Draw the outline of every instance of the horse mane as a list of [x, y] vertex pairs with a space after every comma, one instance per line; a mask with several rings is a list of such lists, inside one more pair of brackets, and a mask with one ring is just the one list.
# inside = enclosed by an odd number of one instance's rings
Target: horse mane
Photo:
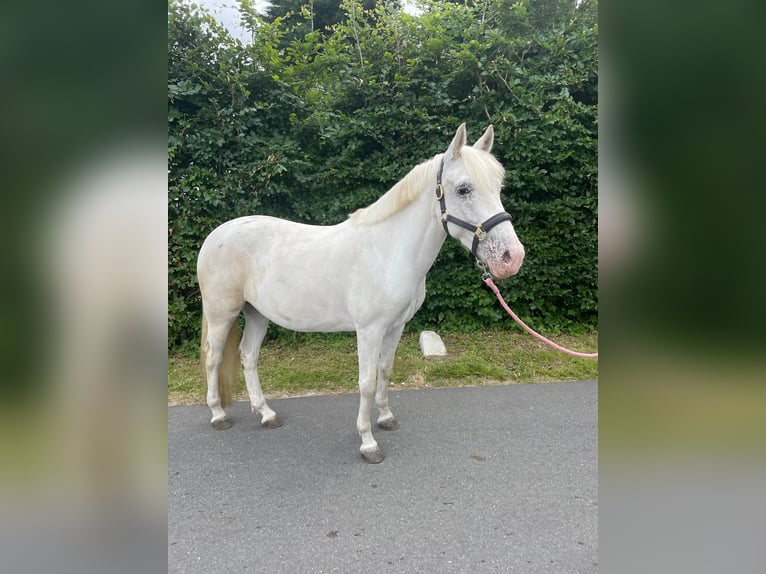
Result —
[[361, 225], [367, 225], [379, 222], [400, 211], [413, 202], [427, 186], [435, 186], [435, 181], [437, 166], [437, 160], [441, 157], [438, 155], [412, 168], [408, 174], [377, 200], [369, 206], [359, 209], [350, 215], [351, 222]]
[[[422, 191], [427, 188], [435, 188], [436, 182], [436, 173], [443, 154], [439, 154], [411, 169], [409, 173], [376, 201], [367, 207], [359, 209], [350, 215], [350, 220], [357, 225], [370, 225], [381, 221], [400, 211], [415, 201]], [[504, 167], [489, 153], [466, 146], [461, 149], [460, 157], [463, 161], [472, 180], [479, 189], [496, 190], [498, 194], [504, 177]]]

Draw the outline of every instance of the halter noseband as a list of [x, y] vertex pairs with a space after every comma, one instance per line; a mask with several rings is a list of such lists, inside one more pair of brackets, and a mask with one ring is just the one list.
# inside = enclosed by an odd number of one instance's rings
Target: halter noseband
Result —
[[439, 202], [441, 211], [441, 221], [445, 231], [448, 236], [452, 236], [449, 231], [448, 227], [448, 223], [452, 223], [473, 233], [473, 241], [471, 251], [474, 257], [478, 259], [477, 250], [480, 242], [486, 239], [488, 233], [492, 228], [505, 221], [511, 221], [512, 219], [510, 214], [506, 212], [497, 213], [489, 218], [479, 225], [473, 225], [448, 213], [446, 207], [444, 190], [441, 182], [444, 163], [444, 157], [442, 157], [437, 176], [437, 180], [435, 190], [436, 198]]

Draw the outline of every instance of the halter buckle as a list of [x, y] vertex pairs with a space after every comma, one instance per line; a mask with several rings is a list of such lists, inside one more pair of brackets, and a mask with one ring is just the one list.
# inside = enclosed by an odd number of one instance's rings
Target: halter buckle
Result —
[[480, 225], [478, 226], [477, 226], [474, 233], [478, 240], [481, 241], [485, 240], [487, 236], [487, 232]]
[[437, 183], [435, 191], [436, 191], [436, 199], [440, 201], [444, 196], [444, 192], [443, 187], [441, 183]]

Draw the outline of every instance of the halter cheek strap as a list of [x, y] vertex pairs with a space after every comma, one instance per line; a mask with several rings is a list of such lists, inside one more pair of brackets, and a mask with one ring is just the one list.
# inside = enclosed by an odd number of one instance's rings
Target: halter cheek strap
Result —
[[478, 225], [474, 225], [451, 215], [447, 212], [444, 190], [441, 180], [444, 164], [444, 158], [442, 158], [437, 175], [437, 180], [435, 189], [436, 197], [440, 205], [442, 225], [447, 235], [452, 236], [448, 228], [448, 223], [452, 223], [473, 233], [473, 241], [471, 251], [474, 257], [478, 259], [477, 250], [480, 242], [486, 239], [488, 232], [497, 225], [505, 221], [511, 221], [511, 215], [506, 212], [497, 213]]

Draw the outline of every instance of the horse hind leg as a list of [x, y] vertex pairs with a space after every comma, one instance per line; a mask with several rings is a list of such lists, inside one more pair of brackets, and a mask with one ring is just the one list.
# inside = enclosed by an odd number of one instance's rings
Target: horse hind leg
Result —
[[258, 357], [261, 345], [265, 337], [269, 321], [253, 307], [248, 304], [244, 307], [245, 323], [245, 330], [240, 346], [240, 356], [245, 375], [246, 385], [250, 399], [252, 412], [258, 412], [261, 416], [261, 425], [271, 429], [281, 427], [283, 422], [268, 405], [264, 397], [257, 370]]
[[236, 359], [236, 351], [238, 335], [238, 328], [236, 320], [239, 313], [235, 313], [224, 318], [217, 318], [212, 323], [203, 311], [201, 358], [206, 372], [207, 384], [207, 403], [212, 412], [211, 425], [215, 430], [225, 430], [232, 426], [231, 420], [227, 417], [224, 409], [231, 401], [232, 387], [238, 374], [238, 365]]

